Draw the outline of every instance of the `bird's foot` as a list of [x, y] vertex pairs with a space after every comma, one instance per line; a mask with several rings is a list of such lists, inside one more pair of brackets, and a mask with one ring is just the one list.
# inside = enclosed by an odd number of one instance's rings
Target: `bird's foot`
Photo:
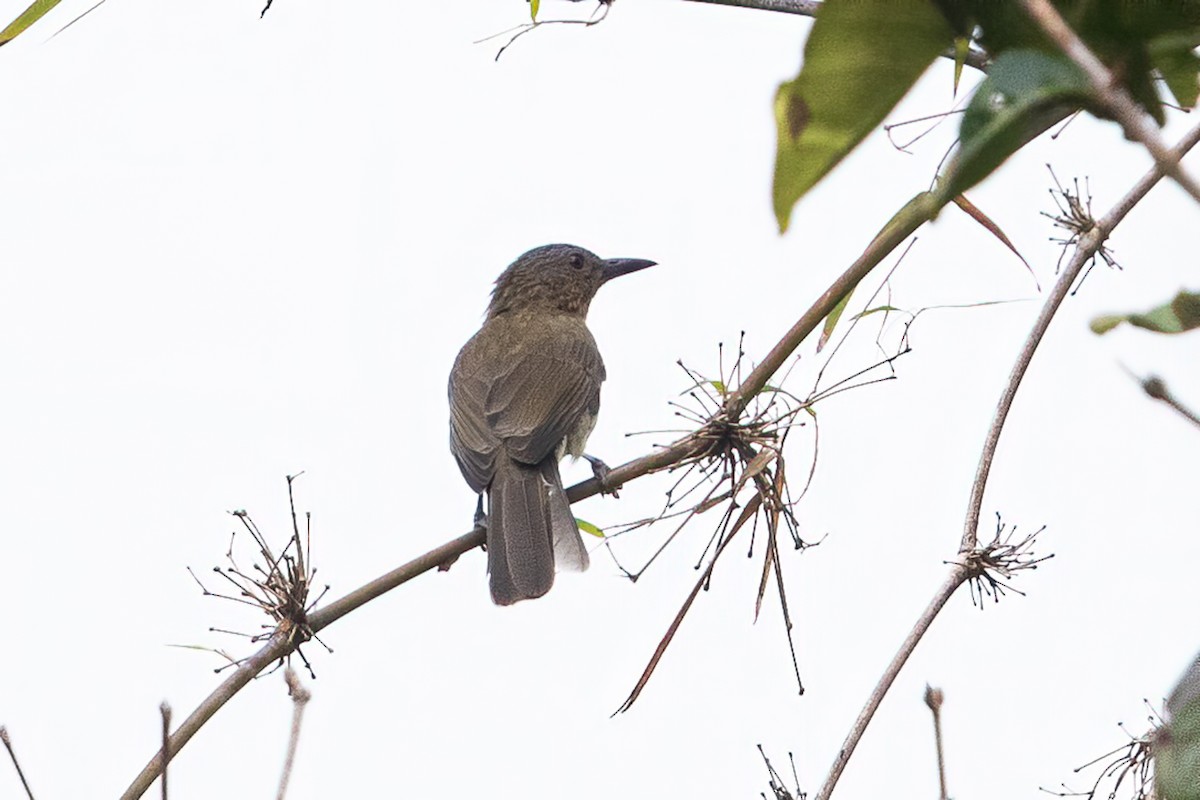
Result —
[[[483, 506], [483, 495], [480, 494], [473, 520], [475, 530], [487, 530], [487, 516]], [[457, 560], [459, 556], [455, 555], [438, 565], [437, 569], [442, 572], [448, 571]], [[486, 541], [482, 547], [486, 552]]]
[[582, 456], [591, 464], [594, 476], [599, 483], [601, 488], [601, 494], [610, 494], [615, 498], [619, 498], [618, 490], [623, 487], [619, 486], [621, 485], [609, 487], [609, 475], [611, 471], [607, 464], [602, 460], [596, 457], [585, 454]]
[[488, 516], [484, 509], [483, 493], [478, 496], [477, 506], [473, 518], [474, 528], [486, 530], [488, 526]]

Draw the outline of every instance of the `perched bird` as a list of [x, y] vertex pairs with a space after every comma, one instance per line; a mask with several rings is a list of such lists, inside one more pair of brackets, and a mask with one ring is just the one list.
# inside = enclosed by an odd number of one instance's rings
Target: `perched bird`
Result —
[[[492, 600], [501, 606], [544, 595], [552, 586], [556, 569], [586, 570], [589, 559], [563, 489], [558, 463], [566, 453], [579, 458], [594, 426], [600, 405], [600, 386], [606, 375], [603, 360], [585, 321], [590, 302], [604, 282], [655, 264], [645, 259], [602, 259], [580, 246], [553, 244], [531, 249], [515, 261], [497, 278], [484, 324], [459, 352], [449, 377], [450, 445], [464, 478], [474, 491], [487, 494], [486, 538]], [[481, 494], [476, 521], [483, 522]]]

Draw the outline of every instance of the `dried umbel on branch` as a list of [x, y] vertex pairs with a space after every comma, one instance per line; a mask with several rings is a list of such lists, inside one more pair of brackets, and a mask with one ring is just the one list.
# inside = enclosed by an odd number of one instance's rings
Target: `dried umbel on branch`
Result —
[[1076, 774], [1099, 767], [1100, 771], [1090, 788], [1086, 790], [1073, 790], [1063, 783], [1059, 790], [1041, 789], [1049, 795], [1066, 798], [1084, 798], [1088, 800], [1115, 800], [1122, 797], [1131, 800], [1151, 800], [1155, 799], [1153, 745], [1158, 729], [1157, 725], [1147, 733], [1140, 736], [1130, 736], [1127, 743], [1075, 769]]
[[[270, 638], [279, 632], [285, 636], [290, 652], [292, 644], [311, 677], [315, 677], [310, 663], [298, 645], [313, 639], [319, 641], [308, 621], [308, 616], [328, 590], [327, 584], [316, 598], [309, 599], [317, 570], [311, 565], [311, 516], [305, 513], [306, 527], [302, 538], [295, 509], [293, 490], [295, 476], [287, 476], [292, 533], [283, 549], [276, 555], [262, 532], [244, 509], [230, 513], [241, 522], [245, 533], [249, 534], [257, 551], [256, 559], [247, 571], [240, 566], [234, 553], [238, 532], [232, 534], [226, 557], [229, 567], [213, 567], [213, 572], [229, 582], [237, 591], [236, 596], [211, 591], [192, 573], [206, 596], [213, 596], [258, 608], [270, 618], [260, 633], [249, 635], [214, 627], [209, 630], [246, 636], [255, 644]], [[230, 661], [226, 666], [242, 663], [222, 652], [217, 651]]]
[[695, 443], [692, 455], [669, 470], [683, 472], [666, 492], [666, 502], [658, 515], [621, 526], [608, 539], [665, 519], [679, 519], [678, 524], [647, 562], [634, 572], [622, 567], [627, 577], [636, 581], [693, 518], [717, 508], [723, 509], [695, 566], [703, 572], [676, 616], [639, 681], [619, 711], [627, 710], [639, 695], [700, 590], [708, 588], [717, 561], [741, 529], [750, 527], [751, 537], [747, 554], [752, 556], [761, 529], [765, 529], [763, 564], [756, 600], [756, 619], [771, 576], [775, 576], [779, 599], [799, 690], [803, 692], [791, 636], [792, 627], [778, 554], [778, 538], [785, 529], [795, 549], [801, 550], [813, 545], [802, 538], [793, 508], [804, 492], [794, 497], [788, 484], [784, 448], [790, 432], [800, 424], [798, 418], [810, 405], [780, 388], [768, 387], [757, 393], [743, 412], [731, 413], [727, 401], [730, 386], [740, 384], [743, 353], [740, 347], [736, 359], [727, 371], [722, 363], [718, 379], [709, 379], [682, 365], [692, 384], [684, 394], [692, 403], [673, 403], [677, 415], [697, 427], [689, 436]]
[[997, 526], [992, 541], [960, 556], [959, 562], [968, 569], [973, 603], [982, 609], [984, 597], [990, 597], [995, 603], [1009, 590], [1024, 597], [1024, 593], [1007, 583], [1021, 571], [1035, 569], [1054, 554], [1036, 557], [1033, 548], [1038, 536], [1045, 530], [1044, 526], [1018, 539], [1017, 527], [1004, 524], [997, 513]]
[[[628, 578], [636, 581], [690, 520], [717, 507], [725, 510], [696, 566], [698, 570], [706, 557], [746, 522], [753, 521], [752, 530], [757, 531], [759, 510], [774, 532], [780, 522], [788, 531], [797, 550], [810, 545], [802, 539], [792, 508], [800, 497], [792, 498], [785, 477], [783, 449], [791, 429], [804, 423], [796, 419], [809, 405], [784, 390], [768, 386], [758, 393], [744, 411], [734, 416], [726, 405], [730, 385], [740, 384], [743, 353], [740, 347], [737, 358], [727, 371], [722, 363], [719, 378], [710, 379], [679, 363], [692, 384], [681, 394], [691, 402], [672, 402], [676, 415], [694, 427], [686, 437], [694, 442], [692, 455], [666, 470], [681, 473], [667, 491], [663, 509], [655, 516], [617, 526], [610, 539], [666, 519], [683, 519], [649, 560], [635, 572], [622, 568]], [[739, 523], [734, 511], [747, 508], [749, 502], [758, 502], [755, 511]], [[744, 499], [748, 490], [758, 501]]]
[[[1056, 188], [1048, 190], [1058, 209], [1058, 214], [1039, 212], [1052, 221], [1055, 227], [1068, 232], [1066, 237], [1050, 237], [1050, 241], [1059, 244], [1062, 251], [1056, 264], [1056, 275], [1061, 267], [1064, 258], [1068, 252], [1077, 249], [1082, 237], [1092, 232], [1098, 225], [1092, 211], [1090, 187], [1086, 179], [1082, 191], [1077, 177], [1073, 182], [1073, 189], [1063, 187], [1051, 167], [1047, 165]], [[1122, 269], [1106, 245], [1102, 241], [1087, 262], [1087, 267], [1072, 294], [1078, 292], [1097, 260], [1102, 260], [1110, 268]]]

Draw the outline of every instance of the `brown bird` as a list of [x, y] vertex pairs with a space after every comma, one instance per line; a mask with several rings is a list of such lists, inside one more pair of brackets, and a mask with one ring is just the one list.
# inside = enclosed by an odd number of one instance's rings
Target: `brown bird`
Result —
[[[589, 559], [563, 489], [558, 464], [564, 455], [581, 456], [598, 414], [605, 366], [585, 319], [596, 290], [613, 278], [655, 265], [644, 259], [602, 259], [584, 248], [554, 243], [526, 252], [498, 277], [482, 328], [460, 351], [449, 377], [450, 447], [469, 486], [480, 495], [476, 522], [485, 524], [491, 594], [495, 604], [506, 605], [546, 594], [553, 584], [555, 569], [585, 570]], [[488, 495], [487, 514], [484, 518], [482, 492]]]

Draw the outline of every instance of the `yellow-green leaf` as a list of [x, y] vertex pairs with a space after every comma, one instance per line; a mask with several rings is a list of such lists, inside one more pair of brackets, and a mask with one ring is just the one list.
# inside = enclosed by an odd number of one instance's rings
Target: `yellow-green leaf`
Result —
[[954, 39], [951, 28], [931, 0], [828, 0], [821, 7], [805, 45], [802, 69], [795, 79], [781, 85], [776, 93], [777, 151], [773, 186], [774, 208], [781, 231], [786, 231], [794, 204], [878, 125], [932, 62]]
[[1092, 319], [1089, 326], [1093, 333], [1100, 335], [1104, 334], [1116, 327], [1121, 323], [1125, 321], [1126, 317], [1119, 315], [1102, 315]]
[[1161, 800], [1200, 800], [1200, 783], [1196, 780], [1200, 772], [1200, 657], [1197, 657], [1167, 700], [1164, 723], [1155, 736], [1153, 748], [1157, 796]]
[[953, 81], [953, 96], [957, 96], [957, 92], [966, 58], [970, 50], [970, 38], [967, 36], [957, 36], [954, 42], [954, 53], [955, 59]]
[[822, 331], [817, 343], [816, 352], [820, 353], [828, 342], [837, 324], [844, 312], [853, 293], [853, 288], [845, 294], [825, 319]]
[[1151, 60], [1163, 79], [1178, 105], [1186, 109], [1194, 108], [1200, 95], [1200, 57], [1193, 50], [1193, 42], [1186, 35], [1176, 37], [1166, 37], [1161, 41], [1152, 43], [1150, 47]]
[[582, 531], [598, 538], [605, 538], [605, 534], [600, 528], [589, 522], [577, 518], [576, 521], [578, 528]]
[[1158, 333], [1173, 334], [1181, 333], [1200, 328], [1200, 292], [1181, 291], [1168, 303], [1144, 313], [1134, 313], [1122, 315], [1104, 315], [1094, 318], [1089, 325], [1093, 333], [1102, 334], [1111, 330], [1122, 322]]
[[23, 32], [56, 6], [60, 0], [36, 0], [0, 33], [0, 46], [4, 45]]
[[887, 304], [870, 308], [858, 313], [854, 317], [854, 319], [861, 319], [871, 315], [879, 313], [898, 312], [903, 312], [904, 310], [898, 307]]
[[529, 0], [530, 3], [531, 17], [532, 20], [536, 21], [538, 12], [540, 7], [540, 0]]

